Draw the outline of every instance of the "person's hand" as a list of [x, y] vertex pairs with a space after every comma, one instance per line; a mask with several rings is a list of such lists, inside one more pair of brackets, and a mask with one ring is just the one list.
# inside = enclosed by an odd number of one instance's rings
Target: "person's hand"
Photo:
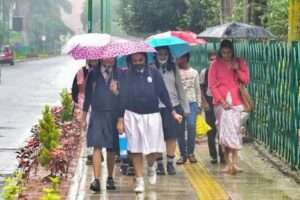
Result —
[[223, 100], [221, 103], [222, 106], [224, 110], [229, 110], [231, 107], [227, 102]]
[[174, 110], [173, 109], [172, 114], [174, 118], [178, 123], [182, 123], [183, 117], [180, 115]]
[[237, 72], [239, 69], [239, 65], [237, 60], [234, 60], [232, 68], [234, 72]]
[[210, 110], [210, 106], [208, 102], [202, 102], [202, 106], [204, 110], [205, 111], [209, 111]]
[[119, 118], [117, 125], [117, 129], [119, 133], [119, 134], [123, 134], [125, 132], [124, 119], [123, 118]]
[[110, 90], [111, 90], [113, 94], [118, 95], [119, 94], [118, 90], [117, 81], [113, 80], [111, 80], [110, 86]]

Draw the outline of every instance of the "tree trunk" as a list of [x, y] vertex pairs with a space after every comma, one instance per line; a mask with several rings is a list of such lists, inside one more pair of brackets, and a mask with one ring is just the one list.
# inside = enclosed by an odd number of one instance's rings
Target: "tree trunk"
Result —
[[261, 25], [262, 25], [262, 22], [260, 17], [264, 14], [264, 10], [266, 7], [267, 1], [265, 0], [244, 0], [244, 22], [248, 24]]
[[233, 21], [233, 13], [235, 4], [235, 0], [221, 0], [221, 13], [220, 17], [221, 16], [220, 20], [221, 24]]

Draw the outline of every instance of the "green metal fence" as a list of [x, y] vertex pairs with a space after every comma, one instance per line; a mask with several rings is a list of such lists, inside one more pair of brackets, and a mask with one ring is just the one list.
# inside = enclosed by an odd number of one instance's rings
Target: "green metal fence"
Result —
[[[290, 164], [293, 169], [300, 169], [299, 139], [300, 117], [300, 90], [299, 85], [300, 65], [299, 61], [300, 57], [300, 50], [298, 42], [294, 42], [290, 45], [283, 43], [277, 43], [273, 42], [267, 43], [246, 42], [244, 43], [235, 43], [235, 53], [246, 60], [250, 71], [251, 81], [249, 88], [256, 105], [255, 111], [251, 112], [247, 131], [247, 135], [264, 143], [267, 149], [277, 154], [281, 159]], [[207, 57], [208, 51], [217, 49], [219, 44], [213, 43], [201, 45], [193, 48], [190, 62], [198, 71], [208, 66], [208, 59]]]

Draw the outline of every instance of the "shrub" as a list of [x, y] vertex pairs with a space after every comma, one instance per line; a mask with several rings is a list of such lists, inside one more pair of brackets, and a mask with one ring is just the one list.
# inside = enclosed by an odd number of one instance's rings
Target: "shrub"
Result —
[[23, 184], [22, 173], [16, 173], [14, 177], [7, 177], [5, 180], [5, 184], [0, 194], [0, 198], [1, 197], [5, 200], [14, 200], [18, 198], [23, 190], [26, 189], [21, 185]]
[[72, 109], [73, 107], [72, 100], [69, 93], [68, 93], [67, 89], [63, 89], [61, 93], [60, 94], [62, 102], [62, 106], [63, 108], [61, 114], [61, 121], [71, 121], [73, 116], [72, 115]]
[[39, 121], [40, 128], [39, 133], [39, 139], [43, 146], [40, 152], [39, 157], [39, 162], [40, 162], [42, 166], [48, 167], [50, 163], [50, 159], [49, 154], [51, 150], [57, 147], [59, 143], [59, 130], [56, 126], [54, 122], [52, 114], [50, 110], [49, 106], [45, 105], [45, 109], [43, 112], [43, 117], [44, 118]]

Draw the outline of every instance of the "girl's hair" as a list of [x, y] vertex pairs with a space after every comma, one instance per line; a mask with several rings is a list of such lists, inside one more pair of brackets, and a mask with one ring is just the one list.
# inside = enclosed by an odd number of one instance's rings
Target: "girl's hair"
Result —
[[[170, 51], [169, 47], [167, 46], [162, 46], [160, 47], [154, 48], [158, 51], [162, 49], [166, 49], [168, 51], [169, 57], [168, 55], [167, 65], [166, 69], [169, 71], [176, 69], [174, 60]], [[157, 58], [157, 52], [154, 56], [154, 61], [157, 68], [159, 68], [159, 66], [160, 66], [158, 61]]]
[[232, 42], [232, 41], [226, 39], [224, 40], [220, 43], [220, 47], [218, 51], [218, 57], [221, 58], [222, 58], [221, 50], [224, 48], [228, 48], [232, 50], [232, 58], [233, 58], [235, 57], [234, 52], [234, 46]]
[[208, 58], [210, 58], [212, 56], [217, 56], [218, 52], [216, 51], [212, 51], [208, 52]]
[[[132, 56], [133, 54], [131, 54], [126, 57], [126, 61], [128, 69], [131, 68], [132, 64]], [[145, 63], [147, 66], [148, 62], [148, 58], [147, 53], [143, 52], [139, 52], [137, 53], [133, 53], [136, 54], [140, 54], [144, 56], [145, 58]]]

